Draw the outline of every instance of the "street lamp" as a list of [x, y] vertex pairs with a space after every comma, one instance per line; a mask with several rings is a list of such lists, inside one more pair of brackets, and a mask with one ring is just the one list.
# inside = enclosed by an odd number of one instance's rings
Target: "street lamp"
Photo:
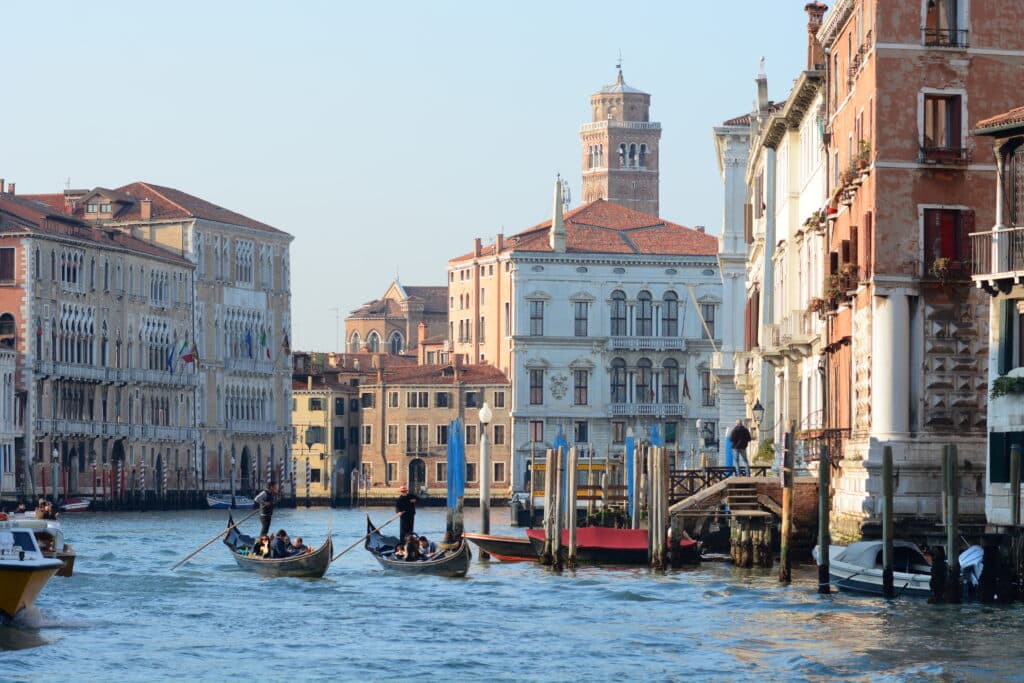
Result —
[[[481, 424], [480, 449], [479, 461], [480, 469], [480, 497], [481, 519], [481, 533], [490, 534], [490, 521], [489, 517], [490, 511], [490, 445], [487, 434], [488, 426], [493, 416], [492, 410], [485, 400], [479, 410], [478, 417]], [[480, 558], [485, 559], [490, 556], [482, 552]]]
[[311, 504], [310, 499], [310, 487], [311, 483], [310, 466], [310, 457], [313, 444], [316, 443], [316, 436], [311, 426], [306, 429], [305, 442], [307, 446], [306, 463], [306, 507], [309, 508]]
[[230, 475], [231, 483], [231, 508], [234, 509], [236, 504], [235, 497], [235, 476], [236, 458], [233, 452], [230, 461], [231, 466]]
[[765, 411], [758, 398], [751, 410], [756, 429], [760, 432], [760, 426], [764, 417]]

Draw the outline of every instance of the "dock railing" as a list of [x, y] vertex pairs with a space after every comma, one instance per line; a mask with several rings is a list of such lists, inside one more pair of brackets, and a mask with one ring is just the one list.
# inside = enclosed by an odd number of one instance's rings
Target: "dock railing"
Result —
[[[700, 469], [674, 469], [669, 472], [669, 502], [670, 506], [695, 494], [704, 489], [736, 475], [736, 467], [709, 467]], [[767, 477], [771, 469], [771, 466], [750, 466], [750, 477]]]

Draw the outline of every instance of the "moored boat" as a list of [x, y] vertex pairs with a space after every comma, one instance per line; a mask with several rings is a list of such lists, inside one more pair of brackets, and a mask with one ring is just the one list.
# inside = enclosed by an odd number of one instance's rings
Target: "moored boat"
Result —
[[[331, 535], [319, 548], [302, 554], [284, 558], [259, 558], [249, 555], [248, 551], [254, 546], [255, 538], [242, 533], [236, 528], [231, 528], [222, 541], [231, 551], [232, 557], [240, 568], [269, 578], [280, 577], [322, 578], [332, 562], [333, 546]], [[232, 527], [234, 523], [229, 514], [228, 526]]]
[[73, 498], [64, 501], [60, 506], [60, 512], [83, 512], [90, 509], [92, 501], [87, 499]]
[[6, 515], [0, 515], [0, 623], [12, 620], [25, 609], [32, 606], [49, 579], [53, 577], [62, 566], [62, 562], [54, 558], [48, 558], [44, 556], [31, 530], [21, 526], [21, 520], [8, 519]]
[[[883, 542], [879, 540], [854, 542], [846, 546], [829, 545], [829, 572], [831, 583], [846, 591], [878, 595], [883, 595]], [[916, 545], [907, 541], [893, 540], [893, 584], [897, 595], [905, 595], [926, 597], [930, 595], [931, 564]], [[812, 552], [815, 562], [820, 562], [819, 546], [815, 546]]]
[[395, 557], [395, 550], [399, 544], [399, 538], [383, 535], [367, 516], [368, 533], [364, 546], [385, 569], [405, 574], [424, 574], [451, 577], [463, 576], [468, 572], [472, 555], [468, 544], [465, 539], [459, 539], [457, 547], [434, 559], [409, 561]]
[[[646, 529], [620, 529], [592, 526], [577, 528], [577, 562], [581, 564], [610, 565], [649, 565], [648, 542], [648, 533]], [[684, 539], [679, 542], [685, 563], [699, 562], [699, 547], [696, 541]], [[526, 533], [536, 554], [540, 556], [544, 550], [545, 532], [541, 529], [528, 529]], [[569, 537], [568, 530], [563, 529], [560, 536], [561, 540], [560, 554], [564, 561], [567, 557]]]
[[[231, 494], [207, 494], [206, 498], [209, 507], [213, 509], [251, 509], [255, 507], [255, 501], [250, 497], [239, 495], [232, 496]], [[232, 497], [234, 501], [232, 504]]]
[[465, 532], [463, 536], [478, 546], [481, 550], [486, 552], [494, 558], [507, 562], [514, 561], [535, 561], [538, 557], [532, 546], [530, 539], [526, 536], [518, 537], [501, 536], [477, 533]]

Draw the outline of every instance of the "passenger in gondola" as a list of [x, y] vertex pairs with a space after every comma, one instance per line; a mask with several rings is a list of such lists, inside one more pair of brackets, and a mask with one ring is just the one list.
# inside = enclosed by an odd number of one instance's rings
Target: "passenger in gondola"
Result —
[[436, 543], [430, 542], [428, 538], [422, 535], [418, 540], [419, 551], [421, 558], [425, 560], [431, 559], [438, 553], [438, 547]]
[[415, 505], [420, 501], [417, 496], [409, 493], [408, 486], [403, 485], [400, 489], [401, 494], [396, 501], [395, 509], [397, 513], [402, 513], [400, 520], [400, 529], [399, 538], [404, 539], [414, 531], [414, 522], [416, 511]]
[[414, 535], [410, 535], [405, 545], [405, 561], [418, 561], [421, 557], [418, 541]]
[[293, 556], [300, 555], [309, 552], [310, 548], [304, 544], [302, 537], [296, 537], [289, 548], [289, 554]]
[[252, 555], [257, 558], [264, 559], [268, 556], [270, 551], [269, 542], [269, 537], [264, 534], [259, 537], [252, 550]]
[[406, 555], [405, 547], [405, 543], [399, 543], [395, 549], [394, 554], [395, 559], [404, 560]]
[[271, 559], [280, 559], [288, 556], [288, 536], [284, 529], [280, 529], [274, 538], [270, 543], [270, 555]]
[[59, 516], [54, 507], [53, 503], [48, 502], [45, 506], [43, 517], [43, 519], [50, 520], [57, 520]]
[[45, 519], [45, 515], [46, 503], [45, 499], [40, 498], [34, 510], [34, 517], [37, 519]]
[[447, 530], [442, 541], [437, 547], [439, 554], [443, 554], [445, 552], [456, 549], [457, 545], [453, 540], [453, 533]]

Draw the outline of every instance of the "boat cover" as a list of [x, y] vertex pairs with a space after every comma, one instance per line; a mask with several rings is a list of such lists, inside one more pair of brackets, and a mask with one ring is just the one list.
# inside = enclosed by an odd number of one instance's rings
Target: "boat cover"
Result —
[[[856, 566], [866, 568], [881, 567], [883, 544], [879, 539], [871, 541], [861, 541], [849, 544], [841, 553], [834, 557], [835, 560]], [[905, 541], [893, 540], [894, 556], [894, 565], [898, 567], [907, 563], [924, 565], [929, 564], [915, 544]]]
[[[612, 550], [625, 550], [646, 551], [648, 547], [648, 535], [646, 529], [618, 529], [603, 527], [592, 526], [577, 528], [577, 548], [598, 548]], [[540, 540], [545, 540], [545, 532], [541, 529], [528, 529], [526, 533], [528, 537]], [[561, 546], [568, 546], [569, 537], [568, 530], [562, 529], [561, 534]], [[680, 541], [680, 547], [687, 547], [697, 542], [685, 539]]]

